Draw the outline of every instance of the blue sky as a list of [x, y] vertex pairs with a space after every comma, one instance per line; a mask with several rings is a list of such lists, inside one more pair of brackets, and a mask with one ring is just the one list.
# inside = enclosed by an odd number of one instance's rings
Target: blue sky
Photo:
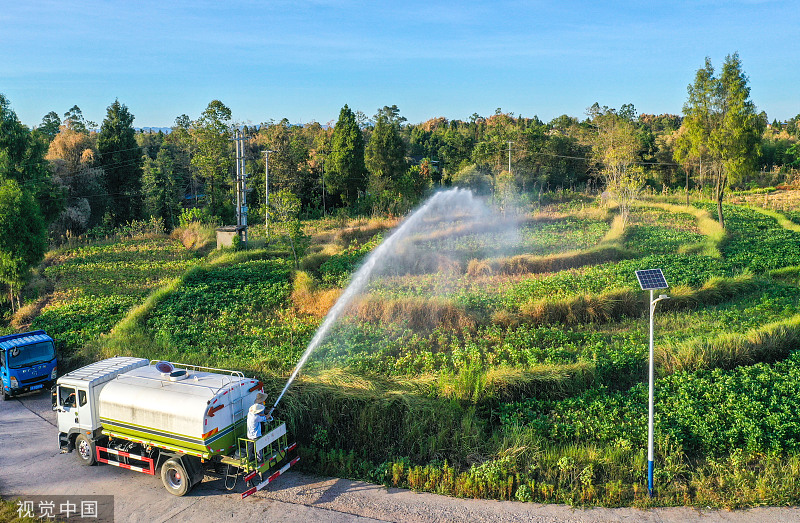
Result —
[[718, 69], [727, 54], [738, 51], [750, 80], [752, 100], [772, 118], [786, 119], [800, 113], [800, 3], [788, 1], [576, 1], [363, 1], [305, 0], [235, 1], [84, 1], [2, 0], [0, 12], [0, 89], [25, 125], [36, 125], [51, 109], [61, 114], [77, 103], [87, 119], [102, 122], [106, 107], [117, 98], [134, 113], [136, 126], [170, 126], [181, 113], [196, 118], [213, 98], [231, 107], [235, 121], [256, 123], [285, 117], [296, 123], [335, 120], [344, 103], [371, 116], [383, 105], [397, 104], [403, 116], [416, 123], [437, 116], [466, 119], [472, 114], [491, 115], [497, 108], [547, 121], [563, 113], [581, 117], [594, 101], [613, 107], [632, 102], [640, 113], [680, 113], [687, 87], [707, 55]]

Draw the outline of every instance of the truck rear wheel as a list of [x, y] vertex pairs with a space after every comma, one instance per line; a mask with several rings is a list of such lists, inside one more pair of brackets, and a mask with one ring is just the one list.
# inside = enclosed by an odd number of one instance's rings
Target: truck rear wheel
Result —
[[77, 456], [80, 463], [86, 466], [94, 465], [96, 460], [96, 448], [94, 442], [88, 438], [89, 437], [82, 433], [75, 438], [75, 447]]
[[182, 462], [176, 458], [171, 458], [162, 465], [161, 472], [161, 476], [162, 482], [167, 491], [176, 496], [183, 496], [188, 492], [191, 486], [189, 476]]

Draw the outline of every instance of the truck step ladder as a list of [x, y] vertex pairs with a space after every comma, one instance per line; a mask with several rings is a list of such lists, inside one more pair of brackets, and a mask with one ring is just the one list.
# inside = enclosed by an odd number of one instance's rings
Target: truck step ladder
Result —
[[242, 493], [242, 499], [246, 498], [267, 486], [270, 483], [285, 472], [299, 461], [300, 457], [295, 457], [293, 460], [285, 464], [282, 468], [275, 472], [270, 476], [257, 485], [253, 487]]
[[[228, 463], [226, 466], [226, 470], [224, 478], [224, 485], [226, 490], [230, 491], [235, 489], [236, 485], [239, 475], [238, 469]], [[231, 477], [233, 480], [232, 484], [230, 484]], [[232, 474], [231, 469], [235, 469]]]

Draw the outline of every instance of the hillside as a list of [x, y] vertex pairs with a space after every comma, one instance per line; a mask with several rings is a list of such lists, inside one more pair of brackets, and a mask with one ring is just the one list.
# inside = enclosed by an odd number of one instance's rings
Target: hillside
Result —
[[[695, 202], [689, 207], [654, 197], [637, 203], [625, 228], [614, 209], [585, 194], [558, 192], [530, 203], [520, 213], [456, 214], [427, 219], [386, 263], [312, 358], [278, 410], [300, 442], [304, 466], [313, 471], [460, 496], [581, 504], [741, 506], [798, 503], [800, 356], [795, 350], [800, 332], [800, 221], [799, 214], [726, 204], [727, 234], [714, 223], [715, 203]], [[32, 328], [43, 328], [61, 342], [65, 366], [73, 367], [94, 358], [125, 354], [242, 370], [260, 377], [274, 393], [280, 389], [326, 313], [363, 258], [388, 236], [396, 220], [323, 220], [306, 223], [312, 246], [296, 271], [291, 254], [281, 245], [265, 246], [253, 232], [256, 249], [206, 253], [187, 249], [177, 240], [155, 235], [60, 249], [49, 253], [39, 273], [48, 296], [30, 310]], [[647, 335], [646, 300], [635, 279], [635, 269], [663, 268], [672, 299], [661, 304], [656, 315], [657, 374], [656, 393], [656, 498], [646, 498]]]

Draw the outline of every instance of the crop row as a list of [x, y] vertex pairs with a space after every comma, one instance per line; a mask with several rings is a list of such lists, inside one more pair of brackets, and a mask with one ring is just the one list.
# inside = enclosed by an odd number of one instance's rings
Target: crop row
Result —
[[[786, 229], [780, 226], [775, 218], [745, 207], [724, 204], [723, 210], [729, 235], [722, 248], [723, 254], [732, 267], [743, 269], [747, 268], [755, 272], [762, 272], [787, 266], [800, 264], [800, 233]], [[714, 209], [710, 203], [702, 207], [708, 210]]]
[[[755, 452], [796, 452], [800, 450], [800, 420], [797, 416], [800, 403], [800, 352], [796, 352], [786, 360], [772, 365], [763, 363], [732, 369], [680, 373], [656, 380], [656, 425], [660, 433], [669, 435], [689, 453], [696, 456], [725, 456], [734, 448]], [[506, 427], [519, 424], [555, 443], [588, 442], [592, 441], [607, 444], [646, 440], [647, 420], [647, 388], [643, 383], [623, 392], [611, 392], [603, 388], [594, 389], [578, 397], [555, 401], [530, 400], [502, 405], [501, 420]]]
[[108, 332], [124, 315], [126, 311], [167, 280], [179, 275], [198, 262], [195, 254], [185, 249], [179, 242], [164, 237], [127, 239], [113, 243], [104, 242], [92, 245], [54, 251], [48, 254], [43, 275], [52, 285], [53, 293], [48, 304], [32, 322], [32, 327], [46, 330], [63, 344], [69, 353]]

